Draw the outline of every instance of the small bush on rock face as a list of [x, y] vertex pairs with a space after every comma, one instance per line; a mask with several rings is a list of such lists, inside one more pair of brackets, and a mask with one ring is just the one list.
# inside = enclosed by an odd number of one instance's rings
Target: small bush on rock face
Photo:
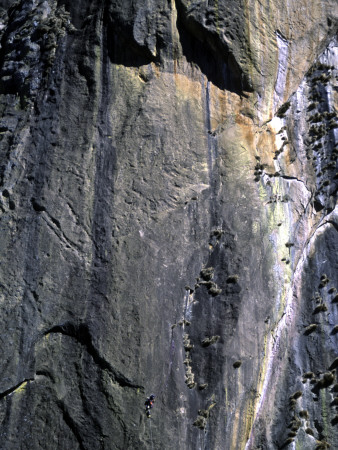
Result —
[[210, 291], [208, 291], [210, 295], [215, 296], [216, 296], [222, 293], [222, 289], [217, 288], [217, 286], [213, 286], [208, 290]]
[[316, 324], [312, 324], [307, 327], [306, 328], [304, 332], [305, 335], [308, 335], [312, 333], [317, 329], [318, 325]]
[[201, 343], [203, 347], [207, 347], [211, 345], [216, 343], [220, 338], [220, 336], [216, 335], [217, 336], [208, 337], [210, 338], [205, 338]]
[[291, 400], [290, 398], [289, 405], [290, 409], [293, 410], [295, 409], [297, 402], [297, 400], [292, 398]]
[[316, 441], [316, 445], [315, 450], [323, 450], [327, 449], [331, 447], [332, 446], [325, 441]]
[[333, 383], [334, 379], [334, 375], [330, 372], [326, 372], [325, 374], [324, 372], [323, 378], [320, 379], [317, 384], [317, 387], [320, 389], [328, 387]]
[[[319, 289], [320, 288], [322, 288], [328, 284], [330, 280], [329, 279], [326, 274], [323, 274], [320, 279]], [[326, 186], [330, 183], [326, 181], [323, 184], [323, 186]], [[328, 184], [325, 184], [326, 183]]]
[[307, 372], [303, 374], [303, 377], [306, 379], [310, 379], [314, 377], [314, 373], [312, 372]]
[[316, 314], [320, 312], [324, 312], [327, 311], [328, 308], [327, 307], [323, 302], [322, 304], [318, 305], [313, 312], [313, 314]]
[[216, 229], [211, 232], [211, 237], [216, 237], [218, 239], [221, 237], [224, 232], [222, 229]]
[[290, 423], [288, 427], [291, 428], [291, 431], [298, 431], [298, 430], [301, 426], [302, 425], [301, 421], [298, 417], [294, 417], [294, 418]]
[[299, 416], [304, 419], [308, 419], [309, 418], [309, 414], [307, 410], [303, 410], [299, 412]]
[[214, 268], [210, 267], [208, 268], [202, 269], [200, 273], [201, 278], [206, 281], [210, 281], [213, 277], [214, 273]]
[[195, 426], [203, 430], [204, 429], [205, 429], [207, 422], [205, 418], [201, 416], [198, 416], [198, 417], [193, 424]]
[[199, 416], [201, 416], [205, 418], [208, 418], [209, 416], [209, 411], [204, 409], [202, 409], [198, 411]]
[[228, 276], [227, 280], [225, 281], [229, 284], [233, 284], [238, 282], [239, 276], [237, 275], [230, 275], [232, 276]]
[[242, 362], [243, 361], [240, 360], [236, 361], [233, 365], [233, 366], [235, 369], [239, 368], [242, 364]]
[[283, 103], [285, 104], [281, 106], [278, 111], [276, 115], [278, 116], [276, 117], [282, 118], [286, 115], [285, 114], [288, 110], [290, 106], [290, 101], [289, 101], [285, 103]]
[[305, 431], [306, 433], [312, 436], [314, 436], [314, 433], [312, 429], [310, 428], [306, 428]]
[[193, 379], [193, 376], [190, 375], [186, 377], [186, 381], [185, 382], [187, 385], [189, 389], [193, 389], [196, 385], [196, 384]]
[[291, 397], [290, 395], [290, 399], [297, 399], [302, 396], [302, 392], [300, 391], [295, 392]]
[[318, 106], [319, 103], [318, 102], [315, 102], [311, 103], [308, 107], [308, 111], [310, 111], [314, 109]]

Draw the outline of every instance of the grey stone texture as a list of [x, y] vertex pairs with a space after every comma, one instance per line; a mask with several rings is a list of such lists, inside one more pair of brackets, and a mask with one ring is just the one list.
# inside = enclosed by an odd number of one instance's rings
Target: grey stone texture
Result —
[[[228, 450], [321, 449], [338, 447], [338, 370], [337, 157], [338, 46], [336, 2], [331, 0], [245, 1], [126, 0], [86, 1], [24, 0], [0, 2], [0, 448], [6, 450], [144, 449]], [[144, 400], [153, 392], [156, 396], [150, 419], [145, 416]]]

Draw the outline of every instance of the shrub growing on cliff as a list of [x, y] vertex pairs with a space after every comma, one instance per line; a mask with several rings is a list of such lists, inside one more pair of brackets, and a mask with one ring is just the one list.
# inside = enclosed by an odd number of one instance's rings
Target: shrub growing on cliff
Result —
[[294, 439], [290, 437], [291, 438], [286, 439], [286, 442], [285, 440], [282, 446], [282, 448], [284, 448], [288, 446], [295, 441], [294, 440]]
[[207, 422], [205, 418], [201, 416], [198, 416], [196, 420], [194, 421], [193, 425], [198, 428], [203, 430], [204, 429], [205, 429]]
[[280, 107], [276, 115], [276, 116], [280, 118], [284, 118], [286, 113], [288, 110], [291, 104], [290, 101], [287, 101]]
[[334, 380], [334, 375], [330, 372], [326, 372], [325, 374], [324, 372], [323, 378], [322, 378], [317, 382], [316, 387], [317, 389], [321, 389], [329, 387], [333, 382]]
[[221, 337], [217, 335], [215, 336], [209, 337], [202, 340], [201, 344], [203, 347], [207, 347], [211, 345], [216, 343], [220, 338]]
[[210, 268], [205, 268], [201, 270], [200, 275], [202, 279], [206, 281], [210, 281], [213, 278], [214, 274], [214, 268], [212, 267], [208, 267]]
[[215, 238], [220, 239], [222, 235], [225, 232], [221, 229], [215, 229], [211, 231], [210, 237], [217, 237]]
[[312, 333], [317, 329], [318, 325], [316, 324], [309, 324], [311, 325], [307, 326], [304, 332], [305, 335], [308, 335]]
[[239, 278], [239, 276], [237, 275], [231, 275], [227, 277], [226, 282], [226, 283], [231, 284], [237, 283]]
[[320, 312], [324, 312], [328, 310], [327, 306], [323, 303], [317, 306], [313, 312], [313, 314], [316, 314]]
[[297, 402], [297, 400], [293, 398], [291, 398], [289, 402], [289, 408], [292, 410], [294, 410], [296, 406]]
[[213, 285], [208, 291], [210, 295], [215, 296], [216, 296], [222, 293], [222, 289], [218, 288], [216, 285]]
[[303, 378], [308, 379], [312, 379], [314, 377], [314, 373], [312, 372], [307, 372], [303, 374]]
[[319, 104], [317, 100], [316, 102], [314, 102], [310, 103], [310, 104], [307, 109], [308, 109], [308, 111], [314, 110], [318, 105]]
[[[321, 288], [327, 285], [329, 282], [330, 281], [326, 274], [323, 274], [320, 278], [320, 283], [319, 287]], [[325, 185], [326, 181], [329, 181], [327, 180], [322, 184]]]
[[289, 399], [297, 399], [301, 397], [302, 395], [302, 391], [297, 391], [289, 397], [291, 398]]
[[204, 418], [208, 418], [209, 416], [209, 410], [203, 409], [202, 409], [198, 411], [198, 415], [204, 417]]
[[301, 420], [296, 416], [295, 416], [288, 426], [289, 429], [290, 427], [292, 431], [298, 431], [302, 424]]
[[307, 420], [309, 418], [309, 414], [307, 410], [302, 410], [299, 412], [299, 416], [302, 418]]
[[331, 445], [325, 441], [316, 441], [316, 445], [315, 450], [323, 450], [327, 449], [331, 447]]

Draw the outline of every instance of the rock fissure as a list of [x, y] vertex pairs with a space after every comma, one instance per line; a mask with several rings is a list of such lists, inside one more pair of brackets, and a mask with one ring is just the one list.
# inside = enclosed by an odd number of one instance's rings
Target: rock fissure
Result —
[[77, 253], [83, 254], [84, 253], [83, 249], [74, 242], [67, 237], [62, 230], [61, 227], [59, 220], [54, 218], [48, 214], [46, 210], [44, 208], [43, 212], [47, 213], [46, 214], [42, 214], [42, 217], [45, 222], [50, 230], [52, 230], [54, 234], [55, 234], [65, 247], [69, 249], [70, 248]]
[[0, 400], [1, 400], [5, 398], [9, 395], [19, 390], [28, 383], [35, 380], [33, 379], [35, 378], [26, 378], [21, 382], [14, 386], [5, 390], [6, 391], [0, 392]]
[[51, 333], [59, 333], [64, 335], [69, 336], [77, 340], [80, 344], [84, 346], [93, 359], [96, 365], [102, 370], [107, 370], [111, 377], [113, 381], [122, 387], [127, 387], [135, 389], [139, 389], [144, 390], [144, 387], [140, 385], [134, 383], [125, 376], [114, 369], [110, 363], [103, 358], [95, 347], [92, 342], [92, 338], [88, 328], [86, 325], [75, 325], [69, 322], [64, 324], [55, 326], [45, 332], [45, 336]]
[[88, 447], [84, 445], [84, 442], [79, 428], [69, 412], [65, 404], [61, 401], [57, 401], [57, 404], [59, 408], [62, 413], [62, 416], [64, 421], [71, 431], [75, 437], [78, 443], [80, 450], [86, 450]]

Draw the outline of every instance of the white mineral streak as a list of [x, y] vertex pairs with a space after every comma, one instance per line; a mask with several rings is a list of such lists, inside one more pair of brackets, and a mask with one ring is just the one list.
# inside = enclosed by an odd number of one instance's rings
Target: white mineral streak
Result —
[[[262, 390], [255, 412], [255, 421], [256, 421], [266, 398], [274, 381], [273, 376], [276, 367], [275, 362], [275, 358], [278, 358], [279, 348], [286, 348], [281, 342], [284, 330], [289, 327], [293, 319], [294, 301], [297, 297], [293, 295], [296, 287], [300, 285], [304, 265], [308, 260], [315, 243], [319, 235], [324, 233], [328, 228], [332, 226], [332, 222], [338, 222], [338, 206], [336, 206], [335, 210], [325, 217], [325, 221], [318, 225], [316, 229], [305, 246], [295, 269], [291, 287], [288, 290], [286, 297], [286, 305], [284, 313], [279, 322], [276, 328], [274, 336], [270, 338], [267, 351], [267, 368]], [[253, 435], [252, 432], [245, 448], [247, 450], [251, 449]]]
[[285, 89], [287, 73], [288, 64], [289, 44], [287, 39], [285, 39], [277, 30], [276, 35], [278, 50], [278, 68], [277, 75], [274, 92], [274, 107], [275, 109], [283, 103], [283, 98]]

